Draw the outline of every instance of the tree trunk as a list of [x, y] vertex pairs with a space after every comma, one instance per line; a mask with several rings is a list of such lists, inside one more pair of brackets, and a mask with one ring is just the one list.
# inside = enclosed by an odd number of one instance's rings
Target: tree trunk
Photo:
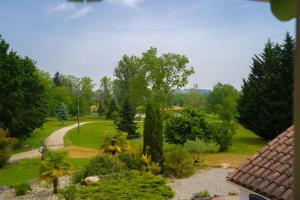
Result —
[[53, 181], [53, 193], [56, 194], [57, 194], [58, 178], [55, 178]]

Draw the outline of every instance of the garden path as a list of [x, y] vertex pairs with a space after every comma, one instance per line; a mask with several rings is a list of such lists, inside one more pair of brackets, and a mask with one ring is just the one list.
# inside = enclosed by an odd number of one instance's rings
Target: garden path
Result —
[[[46, 140], [46, 142], [47, 148], [56, 150], [58, 149], [62, 149], [64, 146], [64, 135], [70, 130], [77, 127], [77, 123], [60, 129], [59, 129], [53, 132]], [[32, 149], [32, 150], [15, 154], [14, 154], [10, 157], [9, 162], [12, 162], [27, 158], [40, 157], [41, 155], [39, 151], [39, 149]], [[92, 123], [90, 122], [84, 122], [80, 123], [80, 126], [88, 123]]]
[[239, 189], [226, 181], [226, 177], [228, 173], [229, 173], [231, 169], [219, 168], [214, 168], [210, 169], [200, 170], [193, 175], [189, 177], [181, 179], [173, 179], [167, 184], [176, 192], [175, 196], [172, 200], [187, 200], [191, 199], [192, 195], [197, 193], [201, 191], [207, 190], [212, 196], [217, 195], [223, 196], [222, 200], [223, 199], [230, 200], [237, 200], [240, 198], [236, 195], [231, 197], [228, 193], [237, 194], [239, 193]]

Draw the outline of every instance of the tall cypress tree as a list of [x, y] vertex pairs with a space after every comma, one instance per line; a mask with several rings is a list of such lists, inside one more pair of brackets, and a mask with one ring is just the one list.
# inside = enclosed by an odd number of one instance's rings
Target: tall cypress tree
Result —
[[242, 94], [239, 100], [238, 108], [239, 114], [239, 121], [247, 128], [251, 130], [256, 134], [266, 139], [272, 139], [287, 128], [292, 124], [292, 102], [293, 80], [294, 51], [295, 47], [295, 42], [291, 35], [287, 34], [283, 45], [274, 44], [269, 41], [265, 46], [263, 54], [254, 56], [250, 74], [247, 80], [244, 80], [242, 88]]
[[161, 117], [159, 105], [151, 103], [148, 103], [146, 107], [146, 115], [144, 123], [143, 144], [143, 152], [144, 154], [148, 154], [150, 155], [152, 160], [161, 164], [162, 164], [163, 160], [163, 124], [162, 117]]
[[135, 120], [135, 114], [136, 114], [134, 106], [130, 104], [128, 98], [126, 98], [123, 103], [122, 108], [119, 114], [119, 121], [117, 124], [119, 130], [124, 131], [128, 133], [128, 137], [129, 139], [136, 138], [140, 137], [140, 135], [137, 131], [137, 126]]

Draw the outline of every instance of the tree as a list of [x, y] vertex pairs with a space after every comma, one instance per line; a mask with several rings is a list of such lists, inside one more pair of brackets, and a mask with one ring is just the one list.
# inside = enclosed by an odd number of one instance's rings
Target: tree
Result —
[[62, 104], [58, 107], [57, 112], [57, 118], [62, 124], [63, 126], [64, 121], [68, 120], [68, 113], [67, 109], [64, 104]]
[[59, 72], [56, 72], [53, 78], [53, 81], [54, 85], [58, 87], [62, 85], [61, 76]]
[[107, 119], [111, 119], [113, 117], [113, 113], [118, 110], [117, 105], [115, 99], [116, 98], [111, 98], [109, 102], [108, 109], [106, 113], [106, 117]]
[[165, 123], [165, 127], [164, 131], [166, 140], [169, 143], [178, 144], [182, 145], [188, 140], [195, 140], [198, 138], [207, 141], [211, 139], [209, 134], [208, 125], [203, 114], [196, 109], [188, 108], [190, 109], [184, 109], [181, 113], [180, 115], [175, 115], [168, 118]]
[[99, 108], [101, 108], [103, 112], [99, 114], [105, 114], [107, 111], [109, 103], [109, 101], [111, 97], [112, 84], [111, 79], [106, 76], [102, 77], [104, 78], [101, 78], [100, 82], [99, 99]]
[[209, 110], [217, 114], [224, 120], [229, 120], [227, 121], [235, 120], [238, 115], [237, 108], [237, 101], [239, 97], [239, 93], [234, 87], [229, 84], [225, 84], [217, 83], [214, 87], [211, 93], [208, 95], [207, 99]]
[[143, 153], [146, 154], [150, 155], [152, 160], [161, 164], [162, 164], [163, 160], [163, 124], [162, 117], [161, 117], [159, 104], [154, 104], [149, 102], [146, 107], [146, 115], [144, 124], [143, 143]]
[[4, 40], [0, 38], [0, 111], [0, 126], [7, 131], [10, 137], [24, 138], [30, 136], [33, 130], [41, 126], [43, 123], [47, 115], [47, 96], [43, 84], [41, 84], [38, 72], [34, 61], [27, 57], [23, 58], [17, 55], [17, 53], [9, 50], [9, 45]]
[[295, 41], [289, 33], [287, 33], [284, 43], [281, 45], [272, 43], [269, 40], [266, 44], [262, 54], [254, 56], [250, 74], [247, 79], [243, 81], [242, 92], [240, 99], [238, 103], [239, 119], [240, 123], [261, 137], [268, 139], [274, 138], [292, 124], [292, 119], [293, 113], [292, 109], [293, 79], [294, 53], [295, 47]]
[[133, 99], [140, 104], [146, 105], [146, 102], [151, 101], [159, 103], [164, 106], [168, 104], [167, 103], [173, 89], [183, 87], [187, 84], [189, 76], [194, 73], [193, 67], [188, 67], [189, 60], [186, 56], [172, 53], [164, 54], [160, 56], [157, 55], [157, 48], [150, 48], [147, 52], [143, 53], [140, 59], [140, 66], [136, 76], [130, 80], [130, 84], [133, 85], [131, 95], [131, 99]]
[[10, 156], [10, 154], [12, 143], [12, 138], [7, 137], [7, 133], [3, 130], [5, 129], [0, 128], [0, 168], [4, 167], [4, 166], [8, 160]]
[[128, 133], [128, 137], [129, 139], [136, 138], [140, 137], [140, 135], [137, 131], [137, 126], [135, 121], [135, 108], [130, 104], [128, 99], [125, 99], [123, 103], [122, 108], [119, 114], [119, 121], [117, 124], [119, 130], [124, 131]]
[[185, 103], [186, 101], [185, 105], [189, 106], [193, 108], [198, 108], [203, 110], [206, 102], [205, 96], [198, 90], [193, 88], [194, 89], [189, 89], [186, 95]]
[[58, 181], [59, 177], [66, 175], [69, 175], [69, 171], [71, 167], [69, 163], [65, 161], [65, 154], [64, 152], [54, 151], [47, 151], [45, 154], [45, 158], [41, 163], [39, 171], [40, 177], [44, 181], [49, 184], [52, 183], [53, 185], [53, 194], [57, 194]]
[[83, 114], [89, 113], [90, 109], [90, 107], [92, 104], [92, 98], [94, 94], [93, 91], [93, 87], [94, 87], [92, 79], [89, 77], [84, 77], [82, 78], [81, 79], [80, 84], [81, 88], [80, 86], [81, 91], [80, 92], [81, 100], [81, 104], [80, 108]]
[[140, 60], [138, 57], [134, 56], [130, 56], [124, 55], [120, 61], [118, 63], [114, 70], [114, 75], [116, 78], [113, 82], [113, 91], [118, 103], [121, 104], [128, 97], [131, 85], [130, 84], [130, 80], [135, 77], [137, 76], [137, 72], [139, 67], [140, 67]]

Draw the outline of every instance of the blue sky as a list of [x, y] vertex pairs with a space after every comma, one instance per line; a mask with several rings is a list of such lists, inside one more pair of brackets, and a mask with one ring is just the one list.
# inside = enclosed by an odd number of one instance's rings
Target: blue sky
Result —
[[124, 54], [139, 55], [152, 46], [158, 48], [159, 53], [165, 53], [172, 52], [186, 55], [189, 59], [196, 72], [190, 79], [189, 86], [196, 84], [201, 88], [211, 89], [218, 81], [231, 84], [240, 89], [242, 78], [247, 77], [253, 55], [261, 52], [268, 38], [276, 42], [282, 42], [287, 31], [295, 35], [295, 21], [281, 22], [273, 17], [268, 4], [244, 0], [105, 0], [101, 3], [73, 4], [63, 0], [29, 0], [23, 1], [17, 0], [1, 1], [0, 24], [0, 33], [5, 40], [10, 43], [11, 48], [23, 56], [27, 56], [37, 61], [37, 66], [43, 70], [53, 74], [57, 71], [77, 76], [90, 76], [97, 83], [102, 76], [112, 76], [114, 67]]

